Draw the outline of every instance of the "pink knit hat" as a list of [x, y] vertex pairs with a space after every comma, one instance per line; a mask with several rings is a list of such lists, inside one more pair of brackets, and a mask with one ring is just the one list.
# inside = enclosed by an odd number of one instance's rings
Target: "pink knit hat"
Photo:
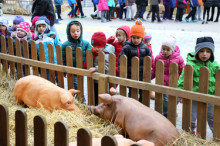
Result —
[[28, 22], [22, 22], [18, 25], [17, 26], [17, 30], [22, 30], [26, 32], [27, 33], [31, 32], [30, 31], [30, 26]]

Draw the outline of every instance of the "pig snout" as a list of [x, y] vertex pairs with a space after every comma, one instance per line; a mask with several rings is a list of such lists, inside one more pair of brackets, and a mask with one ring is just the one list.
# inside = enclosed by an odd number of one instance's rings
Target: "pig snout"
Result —
[[89, 109], [90, 107], [90, 112], [98, 116], [101, 114], [99, 113], [96, 106], [90, 106]]

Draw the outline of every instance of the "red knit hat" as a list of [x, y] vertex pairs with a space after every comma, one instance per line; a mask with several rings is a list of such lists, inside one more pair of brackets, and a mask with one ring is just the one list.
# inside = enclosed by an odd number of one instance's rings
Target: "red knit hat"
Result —
[[138, 36], [142, 38], [144, 38], [145, 34], [145, 30], [143, 26], [142, 25], [142, 21], [138, 19], [138, 20], [135, 21], [135, 25], [132, 26], [130, 32], [130, 36]]
[[105, 34], [102, 32], [95, 32], [92, 37], [91, 40], [91, 45], [96, 47], [105, 48], [106, 44], [107, 43]]

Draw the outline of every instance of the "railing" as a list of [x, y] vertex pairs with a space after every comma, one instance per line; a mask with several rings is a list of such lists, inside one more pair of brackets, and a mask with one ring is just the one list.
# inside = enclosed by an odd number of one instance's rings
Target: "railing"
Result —
[[[149, 91], [156, 91], [155, 100], [155, 110], [162, 114], [163, 110], [163, 94], [169, 94], [168, 111], [168, 119], [176, 126], [176, 106], [177, 97], [183, 97], [182, 129], [189, 132], [191, 125], [191, 108], [192, 100], [198, 101], [197, 133], [199, 133], [203, 139], [206, 139], [206, 130], [207, 108], [208, 103], [214, 104], [213, 138], [220, 138], [220, 119], [218, 115], [220, 115], [220, 69], [216, 73], [216, 82], [215, 89], [216, 87], [215, 95], [208, 95], [208, 89], [209, 71], [206, 67], [200, 68], [200, 75], [199, 92], [191, 92], [193, 84], [193, 69], [191, 65], [186, 65], [184, 71], [184, 90], [177, 88], [178, 74], [178, 67], [176, 63], [172, 63], [170, 66], [169, 86], [163, 86], [164, 78], [164, 65], [162, 61], [158, 61], [156, 64], [156, 84], [150, 84], [151, 76], [151, 61], [150, 57], [145, 57], [144, 62], [143, 77], [143, 81], [138, 81], [139, 73], [139, 60], [136, 56], [132, 60], [132, 68], [131, 79], [127, 79], [127, 60], [126, 56], [121, 56], [120, 61], [120, 77], [115, 77], [115, 55], [110, 53], [109, 62], [109, 75], [104, 74], [105, 70], [104, 63], [105, 65], [105, 55], [103, 52], [99, 53], [99, 70], [95, 73], [90, 73], [86, 70], [82, 69], [83, 64], [82, 59], [82, 50], [78, 47], [76, 56], [77, 58], [76, 69], [72, 63], [72, 54], [71, 47], [66, 47], [66, 62], [67, 66], [62, 66], [62, 53], [60, 45], [56, 46], [57, 60], [57, 64], [53, 64], [53, 47], [50, 43], [48, 46], [49, 59], [50, 63], [45, 63], [44, 45], [41, 42], [39, 46], [39, 57], [40, 61], [37, 60], [37, 53], [36, 44], [33, 40], [31, 43], [31, 48], [28, 48], [28, 44], [27, 41], [23, 41], [23, 58], [21, 55], [20, 41], [16, 40], [15, 45], [15, 51], [14, 51], [12, 38], [8, 38], [8, 50], [9, 54], [6, 54], [6, 40], [2, 35], [1, 40], [1, 47], [2, 53], [0, 53], [0, 58], [2, 62], [2, 67], [4, 71], [12, 76], [15, 76], [15, 69], [14, 64], [17, 63], [17, 68], [18, 78], [22, 78], [23, 74], [22, 65], [25, 64], [25, 76], [30, 74], [30, 66], [32, 66], [33, 74], [46, 78], [46, 69], [50, 69], [50, 78], [51, 82], [55, 83], [55, 75], [54, 70], [58, 71], [58, 86], [64, 87], [63, 72], [67, 73], [67, 81], [68, 89], [73, 88], [73, 74], [77, 75], [78, 89], [81, 91], [78, 100], [83, 103], [84, 95], [83, 75], [87, 77], [87, 83], [88, 105], [94, 105], [94, 80], [98, 80], [99, 86], [99, 93], [107, 93], [109, 88], [114, 87], [117, 83], [120, 87], [120, 94], [126, 96], [127, 96], [127, 87], [131, 87], [131, 97], [137, 99], [138, 99], [138, 90], [143, 89], [142, 103], [149, 107], [150, 103]], [[91, 50], [87, 50], [87, 69], [93, 66], [93, 58]], [[29, 51], [31, 51], [32, 59], [29, 59]], [[1, 119], [7, 123], [7, 117]], [[4, 136], [0, 133], [0, 140]], [[8, 129], [3, 128], [3, 131], [7, 131]], [[42, 70], [40, 75], [38, 69]]]

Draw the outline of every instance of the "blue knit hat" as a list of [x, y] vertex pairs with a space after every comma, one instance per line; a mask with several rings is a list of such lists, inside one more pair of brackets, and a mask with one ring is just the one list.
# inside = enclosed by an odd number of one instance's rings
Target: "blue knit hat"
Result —
[[13, 23], [21, 24], [19, 23], [24, 22], [24, 20], [22, 16], [18, 15], [14, 17], [16, 18], [13, 19]]
[[145, 31], [145, 35], [144, 39], [145, 41], [153, 39], [152, 38], [152, 37], [150, 33], [146, 33]]
[[36, 24], [36, 28], [37, 30], [37, 25], [41, 24], [45, 24], [46, 25], [46, 29], [45, 32], [49, 32], [50, 30], [50, 23], [46, 16], [41, 16], [37, 19]]

